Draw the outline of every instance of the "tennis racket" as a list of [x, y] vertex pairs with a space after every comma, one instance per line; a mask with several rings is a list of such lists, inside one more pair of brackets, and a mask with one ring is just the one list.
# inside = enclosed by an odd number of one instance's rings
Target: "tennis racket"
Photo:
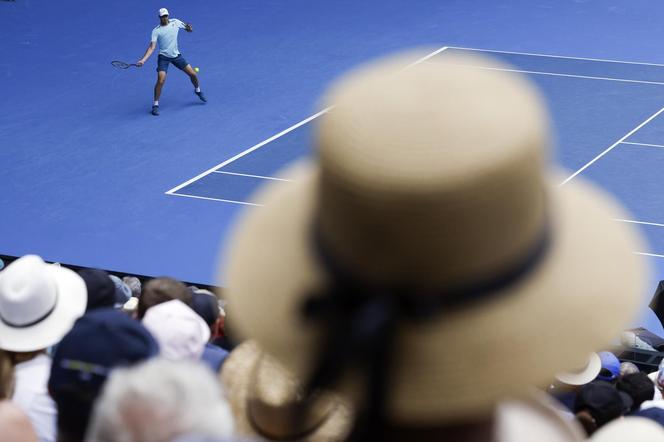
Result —
[[138, 65], [133, 63], [128, 63], [121, 61], [118, 61], [116, 60], [111, 62], [111, 64], [115, 67], [121, 69], [126, 69], [133, 66], [134, 67], [138, 67]]

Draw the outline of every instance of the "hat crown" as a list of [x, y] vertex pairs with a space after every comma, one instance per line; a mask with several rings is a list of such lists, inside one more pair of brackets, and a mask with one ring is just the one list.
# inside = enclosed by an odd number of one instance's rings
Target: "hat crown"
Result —
[[543, 171], [549, 136], [548, 115], [536, 90], [521, 76], [512, 73], [468, 67], [474, 65], [504, 67], [482, 57], [451, 55], [439, 62], [398, 70], [407, 63], [400, 58], [362, 70], [334, 87], [326, 100], [336, 108], [321, 119], [318, 143], [321, 161], [319, 219], [322, 236], [338, 258], [366, 277], [379, 282], [418, 283], [438, 287], [501, 271], [503, 266], [523, 257], [542, 233], [545, 222], [545, 203]]
[[47, 272], [47, 265], [40, 257], [33, 255], [28, 255], [15, 261], [6, 267], [0, 274], [0, 317], [5, 323], [15, 326], [27, 326], [46, 316], [54, 307], [57, 301], [57, 290], [56, 285]]

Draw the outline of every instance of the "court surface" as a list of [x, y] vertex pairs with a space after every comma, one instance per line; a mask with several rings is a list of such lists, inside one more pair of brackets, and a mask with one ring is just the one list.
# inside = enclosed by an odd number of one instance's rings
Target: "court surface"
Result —
[[[319, 2], [293, 1], [164, 2], [120, 0], [107, 5], [75, 0], [52, 3], [18, 0], [0, 3], [0, 13], [6, 24], [0, 31], [0, 47], [5, 55], [0, 61], [0, 159], [4, 189], [0, 194], [0, 254], [38, 253], [49, 260], [145, 275], [170, 275], [189, 281], [223, 284], [223, 275], [216, 275], [221, 250], [238, 211], [254, 203], [251, 195], [261, 184], [278, 178], [278, 171], [293, 160], [311, 155], [316, 121], [324, 112], [317, 100], [331, 80], [364, 60], [413, 46], [426, 48], [423, 63], [435, 63], [454, 51], [481, 52], [503, 60], [535, 81], [548, 101], [556, 131], [556, 157], [569, 172], [563, 186], [580, 177], [596, 181], [615, 194], [630, 210], [630, 218], [615, 221], [638, 224], [649, 240], [649, 248], [633, 252], [647, 254], [655, 270], [651, 287], [664, 275], [664, 204], [659, 169], [664, 162], [664, 56], [659, 42], [664, 41], [664, 30], [653, 18], [664, 15], [664, 6], [654, 1], [483, 1], [470, 3], [464, 0], [407, 2], [387, 0]], [[161, 100], [161, 117], [149, 115], [156, 55], [142, 69], [116, 70], [109, 64], [114, 58], [133, 62], [143, 54], [159, 7], [168, 6], [172, 16], [194, 23], [193, 34], [180, 33], [180, 50], [192, 65], [200, 67], [201, 84], [210, 101], [204, 105], [194, 96], [186, 76], [171, 68]], [[645, 309], [635, 323], [662, 333], [656, 318]]]

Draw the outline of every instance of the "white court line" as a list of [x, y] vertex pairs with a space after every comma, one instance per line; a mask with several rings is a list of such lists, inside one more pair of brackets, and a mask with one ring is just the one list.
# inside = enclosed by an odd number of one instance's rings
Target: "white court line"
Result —
[[640, 221], [633, 220], [621, 219], [614, 218], [615, 221], [638, 224], [645, 225], [655, 226], [660, 227], [664, 227], [664, 224]]
[[594, 158], [561, 183], [559, 186], [563, 186], [574, 178], [582, 172], [599, 159], [605, 155], [612, 150], [626, 139], [651, 121], [664, 111], [664, 107], [663, 107], [623, 137], [612, 145], [606, 149]]
[[606, 59], [566, 56], [547, 54], [537, 53], [521, 52], [497, 50], [463, 47], [447, 46], [451, 49], [474, 51], [520, 55], [551, 58], [569, 59], [576, 60], [591, 61], [622, 64], [642, 65], [649, 66], [664, 67], [664, 64], [616, 60]]
[[198, 199], [214, 201], [231, 203], [244, 205], [255, 206], [262, 206], [258, 204], [241, 201], [222, 199], [192, 195], [188, 194], [176, 193], [169, 193], [169, 195], [176, 196], [191, 198]]
[[[179, 190], [219, 169], [256, 150], [286, 134], [304, 125], [331, 110], [333, 106], [327, 108], [305, 119], [283, 131], [257, 144], [213, 167], [165, 192], [167, 194], [171, 195]], [[406, 68], [411, 67], [424, 61], [440, 53], [448, 48], [446, 45], [410, 64]]]
[[655, 254], [642, 252], [632, 252], [635, 254], [647, 256], [653, 257], [664, 258], [664, 255], [659, 254]]
[[284, 135], [296, 129], [329, 111], [332, 107], [329, 107], [307, 118], [277, 134], [253, 146], [223, 162], [216, 165], [202, 173], [165, 192], [167, 194], [173, 194], [182, 188], [208, 175], [217, 169], [225, 166], [250, 153], [279, 138]]
[[632, 145], [649, 147], [662, 148], [664, 148], [664, 145], [652, 144], [645, 143], [627, 142], [625, 141], [620, 144], [625, 144]]
[[239, 176], [249, 177], [263, 179], [282, 181], [291, 182], [294, 180], [272, 177], [257, 175], [238, 173], [223, 171], [216, 170], [212, 173], [214, 173]]
[[[556, 73], [540, 71], [533, 71], [514, 69], [502, 68], [488, 67], [476, 65], [461, 65], [461, 66], [486, 70], [511, 72], [518, 73], [533, 74], [574, 78], [597, 80], [611, 81], [643, 84], [664, 85], [664, 82], [658, 82], [642, 80], [634, 80], [618, 78], [589, 76], [570, 74]], [[436, 62], [429, 62], [429, 64], [436, 64]]]

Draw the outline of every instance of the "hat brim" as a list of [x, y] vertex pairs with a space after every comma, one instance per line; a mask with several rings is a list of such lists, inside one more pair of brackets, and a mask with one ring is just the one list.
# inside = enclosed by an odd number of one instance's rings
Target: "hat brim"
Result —
[[[605, 193], [581, 179], [560, 188], [561, 176], [551, 173], [548, 207], [553, 240], [544, 260], [527, 276], [481, 303], [440, 314], [439, 318], [423, 324], [402, 323], [393, 349], [395, 357], [391, 372], [388, 411], [392, 418], [401, 421], [452, 420], [486, 413], [502, 398], [526, 392], [527, 385], [547, 386], [555, 374], [586, 363], [588, 353], [609, 344], [633, 316], [645, 289], [647, 266], [635, 250], [643, 250], [643, 244], [631, 226], [612, 220], [626, 217], [619, 205]], [[286, 175], [295, 182], [269, 184], [257, 193], [257, 202], [263, 206], [246, 211], [232, 234], [224, 271], [225, 296], [235, 312], [230, 318], [234, 330], [241, 336], [255, 338], [265, 350], [279, 359], [300, 378], [305, 378], [320, 345], [320, 331], [316, 325], [305, 321], [301, 314], [303, 299], [323, 284], [323, 272], [313, 254], [310, 241], [316, 204], [318, 170], [313, 164], [303, 163], [289, 170]], [[342, 390], [351, 393], [346, 382]]]
[[584, 385], [594, 380], [600, 372], [602, 366], [600, 357], [594, 352], [590, 354], [588, 362], [584, 369], [579, 372], [568, 372], [556, 374], [556, 379], [561, 382], [568, 385], [577, 386]]
[[[248, 410], [252, 389], [256, 388], [258, 380], [257, 365], [261, 363], [262, 351], [254, 341], [248, 339], [234, 349], [223, 364], [220, 377], [225, 389], [226, 397], [234, 415], [235, 427], [237, 434], [250, 437], [260, 436], [261, 432], [257, 431], [255, 423], [250, 419]], [[336, 396], [328, 398], [334, 405], [330, 414], [325, 417], [311, 432], [307, 432], [299, 441], [308, 442], [345, 440], [351, 428], [352, 414], [346, 403]], [[298, 388], [288, 376], [280, 370], [276, 370], [273, 365], [268, 364], [269, 368], [267, 372], [271, 387], [267, 393], [270, 401], [276, 403], [290, 399], [289, 393], [290, 387], [297, 392]], [[291, 438], [285, 438], [281, 440], [294, 440]]]
[[62, 338], [72, 327], [76, 319], [84, 314], [87, 303], [87, 291], [84, 281], [73, 271], [63, 267], [52, 265], [45, 265], [45, 271], [49, 273], [57, 288], [58, 296], [55, 308], [46, 318], [34, 325], [27, 327], [12, 327], [0, 321], [0, 348], [8, 351], [21, 352], [27, 352], [45, 349], [59, 342]]

